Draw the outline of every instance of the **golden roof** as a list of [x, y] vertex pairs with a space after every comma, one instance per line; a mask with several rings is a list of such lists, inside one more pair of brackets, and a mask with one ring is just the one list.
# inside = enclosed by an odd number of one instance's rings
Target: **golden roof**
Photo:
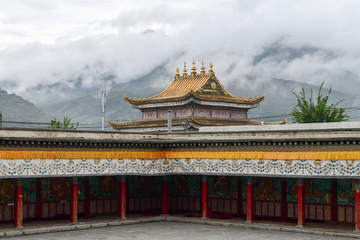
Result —
[[[206, 101], [225, 102], [231, 103], [246, 104], [255, 104], [260, 102], [264, 99], [266, 95], [259, 97], [255, 98], [251, 98], [234, 96], [225, 89], [216, 77], [212, 69], [206, 74], [203, 70], [200, 74], [196, 74], [195, 69], [196, 71], [195, 65], [193, 65], [193, 69], [192, 75], [187, 75], [185, 71], [183, 76], [181, 76], [177, 73], [174, 80], [172, 82], [164, 91], [157, 95], [152, 97], [142, 98], [132, 98], [124, 96], [125, 100], [129, 102], [134, 105], [139, 105], [143, 104], [156, 103], [176, 101], [181, 101], [186, 99], [192, 96], [198, 99]], [[212, 67], [212, 64], [209, 65]]]
[[[186, 120], [190, 121], [194, 125], [199, 126], [228, 126], [249, 125], [274, 125], [285, 124], [287, 120], [282, 121], [273, 123], [267, 122], [256, 121], [248, 119], [221, 118], [213, 118], [192, 116], [190, 117], [178, 117], [172, 118], [172, 126], [179, 126], [183, 124]], [[140, 120], [121, 123], [117, 123], [107, 120], [107, 123], [115, 130], [138, 128], [164, 127], [167, 127], [167, 121], [166, 117], [161, 119], [144, 119]]]

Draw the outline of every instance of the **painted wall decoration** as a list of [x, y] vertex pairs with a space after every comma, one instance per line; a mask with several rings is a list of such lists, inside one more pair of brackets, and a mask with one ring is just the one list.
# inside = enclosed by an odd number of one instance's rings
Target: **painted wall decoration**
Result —
[[128, 185], [128, 193], [129, 197], [148, 196], [160, 196], [161, 194], [162, 178], [157, 176], [150, 177], [144, 176], [129, 176], [127, 177]]
[[195, 109], [194, 114], [195, 116], [206, 117], [210, 117], [210, 111], [207, 109]]
[[50, 182], [51, 178], [43, 178], [41, 182], [41, 200], [44, 201], [49, 201], [50, 197], [49, 194], [49, 190]]
[[118, 197], [118, 189], [117, 178], [114, 176], [102, 176], [98, 177], [93, 177], [89, 179], [90, 199], [107, 198], [114, 198]]
[[176, 110], [176, 117], [183, 117], [190, 116], [191, 114], [191, 109], [178, 109], [180, 110]]
[[169, 176], [168, 178], [169, 184], [169, 194], [173, 196], [183, 196], [200, 197], [201, 195], [201, 176], [197, 175], [175, 175], [173, 176]]
[[[71, 186], [72, 178], [62, 177], [58, 177], [54, 178], [42, 178], [41, 181], [41, 197], [42, 201], [65, 201], [70, 200]], [[80, 200], [84, 199], [84, 178], [80, 177], [78, 179], [78, 199]], [[37, 180], [33, 179], [34, 182], [30, 182], [29, 185], [30, 190], [33, 195], [35, 200], [36, 200], [36, 192], [31, 190], [33, 187], [31, 186], [35, 185], [36, 187], [36, 181]]]
[[36, 202], [36, 179], [34, 178], [30, 178], [28, 179], [24, 179], [22, 180], [23, 192], [23, 202]]
[[[163, 111], [159, 111], [158, 114], [158, 118], [167, 118], [168, 110], [161, 110]], [[173, 109], [172, 113], [172, 117], [175, 117], [175, 112]]]
[[42, 201], [59, 201], [70, 200], [70, 193], [71, 189], [70, 187], [71, 183], [70, 178], [61, 177], [58, 177], [54, 178], [44, 178], [41, 183]]
[[14, 201], [14, 188], [15, 190], [14, 184], [14, 180], [12, 179], [1, 179], [0, 182], [0, 203], [2, 204], [13, 203]]
[[[217, 175], [240, 174], [244, 176], [248, 175], [252, 176], [256, 175], [274, 177], [284, 177], [289, 176], [310, 177], [314, 176], [335, 177], [341, 178], [345, 176], [358, 176], [360, 173], [360, 160], [353, 160], [350, 171], [346, 160], [326, 161], [328, 160], [279, 160], [257, 159], [237, 159], [189, 158], [161, 158], [147, 159], [141, 158], [119, 159], [120, 158], [113, 159], [109, 158], [105, 159], [77, 159], [32, 159], [29, 163], [28, 159], [15, 159], [11, 161], [14, 166], [9, 165], [5, 165], [7, 161], [0, 161], [0, 177], [5, 178], [13, 178], [14, 175], [18, 178], [27, 178], [37, 176], [45, 177], [62, 176], [72, 177], [81, 176], [111, 175], [118, 174], [137, 174], [144, 175], [178, 173], [183, 173]], [[205, 153], [211, 157], [213, 153]]]
[[152, 119], [157, 118], [157, 112], [155, 111], [151, 111], [149, 112], [143, 112], [143, 119]]
[[246, 118], [246, 112], [244, 111], [231, 111], [231, 118], [242, 119], [242, 118]]
[[338, 193], [337, 194], [338, 198], [337, 199], [337, 203], [340, 205], [355, 205], [355, 180], [353, 179], [338, 179], [337, 182], [337, 189]]
[[254, 196], [256, 200], [281, 201], [281, 179], [279, 178], [258, 177], [255, 178], [254, 179]]
[[[310, 203], [315, 203], [330, 204], [331, 202], [331, 180], [329, 179], [306, 178], [305, 180], [304, 178], [305, 196], [305, 202]], [[293, 179], [287, 179], [287, 201], [290, 202], [297, 202], [297, 180], [292, 178]]]
[[230, 111], [222, 110], [212, 110], [212, 117], [225, 118], [230, 118]]
[[222, 176], [210, 176], [208, 177], [209, 187], [209, 197], [226, 198], [237, 198], [237, 179], [236, 177]]
[[290, 178], [292, 179], [287, 179], [287, 202], [297, 202], [297, 194], [298, 196], [297, 189], [297, 179]]

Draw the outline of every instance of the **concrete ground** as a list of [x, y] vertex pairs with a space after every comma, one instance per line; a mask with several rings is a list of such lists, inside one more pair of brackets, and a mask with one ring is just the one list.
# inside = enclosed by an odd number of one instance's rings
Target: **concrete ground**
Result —
[[241, 239], [259, 239], [280, 240], [284, 239], [301, 240], [309, 239], [324, 240], [332, 240], [351, 239], [349, 238], [313, 235], [289, 232], [248, 229], [231, 227], [213, 226], [198, 224], [171, 222], [163, 222], [155, 222], [131, 225], [123, 226], [115, 226], [103, 228], [87, 229], [75, 231], [57, 232], [34, 235], [26, 236], [22, 235], [15, 238], [16, 239], [32, 240], [45, 239], [49, 240], [56, 239], [77, 239], [81, 240], [96, 239], [105, 239], [109, 240], [116, 239], [162, 239], [166, 240], [175, 239]]
[[[344, 224], [317, 222], [308, 222], [304, 228], [296, 227], [296, 223], [282, 222], [273, 222], [261, 220], [257, 220], [252, 223], [246, 223], [244, 219], [239, 218], [226, 220], [214, 219], [202, 219], [191, 217], [183, 217], [182, 215], [170, 216], [143, 216], [139, 214], [128, 214], [126, 220], [117, 220], [118, 214], [103, 214], [97, 215], [93, 218], [79, 218], [78, 223], [72, 224], [67, 220], [28, 221], [23, 223], [24, 228], [16, 229], [13, 228], [13, 223], [0, 224], [0, 237], [16, 237], [22, 239], [41, 239], [47, 236], [51, 239], [60, 239], [64, 238], [73, 239], [86, 239], [90, 236], [94, 239], [109, 239], [118, 238], [123, 239], [132, 238], [141, 239], [145, 238], [162, 239], [174, 239], [193, 238], [198, 239], [219, 238], [232, 239], [236, 237], [240, 239], [253, 239], [260, 236], [264, 239], [286, 239], [293, 237], [296, 239], [322, 239], [336, 237], [350, 237], [360, 239], [360, 233], [354, 233], [354, 224]], [[197, 229], [199, 234], [195, 233]]]
[[[320, 229], [327, 230], [333, 230], [353, 232], [355, 227], [355, 224], [341, 223], [342, 224], [337, 223], [315, 222], [306, 222], [306, 228]], [[23, 224], [24, 228], [47, 227], [68, 224], [70, 220], [43, 220], [41, 221], [24, 221]], [[78, 220], [79, 223], [89, 223], [107, 221], [113, 221], [118, 219], [118, 213], [109, 213], [107, 214], [98, 214], [94, 215], [94, 218], [83, 218], [79, 217]], [[298, 224], [287, 222], [274, 222], [263, 220], [255, 220], [253, 224], [272, 224], [275, 226], [285, 226], [294, 227]], [[0, 231], [10, 230], [14, 229], [13, 223], [2, 223], [0, 226]], [[127, 219], [134, 219], [154, 217], [155, 216], [144, 216], [140, 214], [126, 214]], [[247, 220], [240, 218], [235, 218], [237, 219], [223, 220], [221, 221], [236, 221], [240, 223], [245, 223]], [[172, 215], [171, 216], [181, 217], [184, 215]], [[193, 213], [196, 214], [202, 214], [200, 213]], [[193, 219], [198, 219], [197, 217]]]
[[[30, 221], [23, 221], [23, 224], [24, 228], [45, 227], [55, 226], [67, 224], [69, 223], [69, 220], [57, 220], [55, 219], [53, 220]], [[85, 218], [79, 217], [78, 220], [79, 223], [88, 223], [106, 221], [110, 221], [117, 220], [118, 218], [118, 213], [111, 213], [107, 214], [100, 214], [94, 215], [94, 218]], [[3, 223], [1, 224], [0, 225], [0, 232], [6, 230], [14, 229], [14, 224], [12, 223]], [[140, 218], [145, 217], [139, 214], [128, 214], [127, 217], [129, 219]]]

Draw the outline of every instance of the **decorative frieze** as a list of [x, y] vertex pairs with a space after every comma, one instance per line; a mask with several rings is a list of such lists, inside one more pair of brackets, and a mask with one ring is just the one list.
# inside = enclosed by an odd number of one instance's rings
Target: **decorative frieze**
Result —
[[111, 175], [130, 175], [134, 174], [141, 175], [158, 175], [181, 174], [221, 175], [262, 176], [292, 177], [303, 178], [313, 177], [330, 178], [357, 178], [360, 174], [360, 160], [286, 160], [245, 159], [220, 159], [198, 158], [168, 158], [146, 159], [137, 158], [131, 159], [103, 159], [98, 158], [94, 159], [0, 159], [0, 178], [19, 178], [61, 176], [72, 176]]

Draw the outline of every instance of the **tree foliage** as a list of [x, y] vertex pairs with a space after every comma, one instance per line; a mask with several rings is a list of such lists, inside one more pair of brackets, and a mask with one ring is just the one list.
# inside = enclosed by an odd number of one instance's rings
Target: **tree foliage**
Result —
[[311, 95], [309, 100], [306, 99], [304, 87], [302, 91], [297, 94], [295, 92], [291, 92], [297, 97], [297, 105], [293, 109], [289, 116], [292, 116], [293, 122], [298, 123], [312, 123], [335, 122], [348, 121], [349, 117], [345, 112], [345, 109], [336, 107], [342, 102], [346, 100], [345, 99], [338, 102], [334, 104], [328, 105], [328, 101], [331, 91], [331, 87], [329, 90], [328, 95], [323, 97], [321, 92], [325, 81], [323, 81], [320, 87], [318, 94], [316, 103], [313, 102], [313, 91], [311, 88], [310, 91]]
[[66, 115], [63, 119], [63, 121], [57, 121], [56, 118], [52, 119], [51, 118], [50, 126], [49, 124], [48, 128], [53, 129], [63, 129], [72, 130], [76, 130], [79, 125], [79, 122], [75, 123], [77, 124], [71, 123], [71, 118], [70, 118]]

